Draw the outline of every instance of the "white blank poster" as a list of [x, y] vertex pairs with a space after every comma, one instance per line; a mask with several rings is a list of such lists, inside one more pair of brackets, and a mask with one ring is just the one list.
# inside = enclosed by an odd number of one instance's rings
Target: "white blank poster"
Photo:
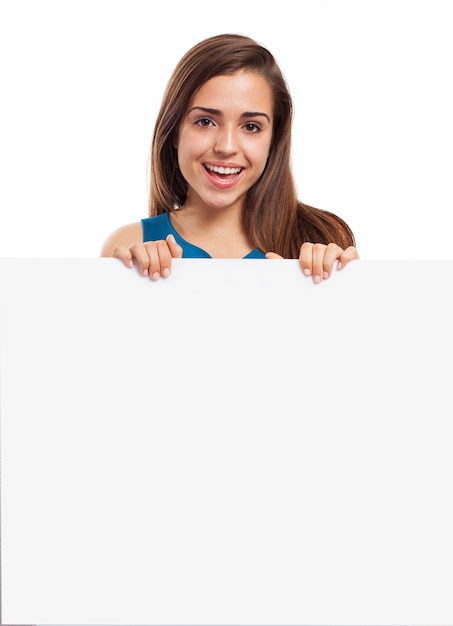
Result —
[[318, 286], [301, 274], [297, 261], [175, 260], [172, 277], [154, 283], [113, 259], [0, 259], [1, 327], [1, 438], [2, 624], [172, 625], [421, 624], [453, 624], [453, 520], [452, 275], [453, 261], [357, 261]]

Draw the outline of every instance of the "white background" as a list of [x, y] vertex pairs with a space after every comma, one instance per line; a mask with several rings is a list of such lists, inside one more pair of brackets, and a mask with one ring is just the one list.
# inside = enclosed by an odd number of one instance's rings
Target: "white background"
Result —
[[97, 257], [106, 235], [119, 226], [147, 215], [147, 159], [155, 119], [169, 74], [186, 50], [204, 37], [228, 31], [250, 35], [268, 47], [276, 56], [288, 81], [295, 105], [293, 161], [299, 196], [305, 202], [334, 212], [346, 219], [355, 232], [360, 255], [365, 259], [453, 259], [453, 248], [449, 228], [453, 199], [451, 180], [453, 169], [453, 2], [442, 0], [298, 0], [224, 2], [119, 0], [107, 3], [99, 0], [51, 1], [2, 0], [0, 7], [1, 98], [0, 103], [0, 256], [54, 256]]

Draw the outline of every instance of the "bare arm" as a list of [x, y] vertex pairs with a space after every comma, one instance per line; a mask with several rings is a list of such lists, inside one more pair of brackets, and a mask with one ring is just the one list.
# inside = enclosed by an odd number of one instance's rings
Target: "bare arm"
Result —
[[141, 222], [137, 222], [120, 227], [116, 230], [107, 238], [102, 247], [100, 257], [108, 257], [117, 256], [114, 251], [119, 247], [124, 247], [128, 248], [134, 244], [143, 241], [143, 232]]

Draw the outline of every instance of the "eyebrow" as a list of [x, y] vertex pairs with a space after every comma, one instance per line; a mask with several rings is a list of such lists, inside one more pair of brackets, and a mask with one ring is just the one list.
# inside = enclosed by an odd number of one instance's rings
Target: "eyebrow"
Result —
[[[215, 115], [222, 116], [221, 110], [204, 107], [198, 106], [194, 106], [187, 111], [187, 115], [191, 113], [191, 112], [195, 110], [199, 110], [203, 112], [211, 115]], [[261, 116], [266, 118], [270, 124], [270, 120], [269, 114], [262, 112], [247, 111], [241, 114], [241, 118], [259, 117]]]

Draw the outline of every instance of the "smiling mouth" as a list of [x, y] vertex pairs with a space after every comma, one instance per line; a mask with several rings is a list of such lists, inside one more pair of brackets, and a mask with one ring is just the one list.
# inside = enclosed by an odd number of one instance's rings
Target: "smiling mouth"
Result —
[[242, 172], [243, 168], [237, 167], [227, 167], [217, 166], [206, 164], [203, 165], [208, 172], [223, 176], [232, 176], [230, 175], [236, 176]]

